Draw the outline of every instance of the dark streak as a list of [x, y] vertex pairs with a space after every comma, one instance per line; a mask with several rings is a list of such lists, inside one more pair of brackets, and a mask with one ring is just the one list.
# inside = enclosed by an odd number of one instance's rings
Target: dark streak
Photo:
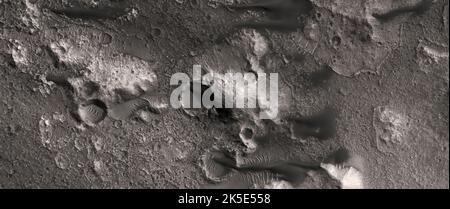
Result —
[[75, 91], [72, 86], [68, 81], [68, 78], [71, 76], [64, 74], [56, 74], [50, 73], [46, 75], [46, 80], [49, 81], [53, 82], [57, 85], [67, 89], [68, 90], [72, 93]]
[[383, 14], [381, 14], [375, 13], [371, 15], [381, 21], [385, 22], [389, 21], [402, 14], [407, 13], [413, 13], [417, 15], [419, 15], [425, 13], [432, 6], [433, 2], [433, 0], [422, 0], [422, 1], [413, 6], [411, 6], [395, 9]]
[[230, 6], [230, 8], [240, 10], [263, 10], [269, 13], [270, 16], [275, 17], [296, 17], [302, 14], [306, 14], [312, 9], [312, 5], [309, 1], [305, 0], [264, 0], [253, 3], [242, 5], [238, 5]]
[[333, 164], [335, 165], [342, 164], [350, 159], [350, 155], [349, 151], [343, 148], [340, 148], [340, 149], [334, 152], [323, 161], [326, 163]]
[[8, 54], [1, 53], [0, 56], [0, 64], [4, 64], [3, 63], [8, 65], [9, 66], [13, 68], [17, 67], [13, 59], [12, 55]]
[[314, 72], [310, 75], [310, 79], [312, 83], [313, 86], [318, 86], [322, 85], [332, 78], [336, 73], [328, 66], [325, 66], [320, 70], [316, 72]]
[[313, 116], [296, 119], [294, 119], [292, 128], [293, 134], [304, 138], [312, 136], [317, 138], [320, 140], [325, 140], [330, 138], [334, 136], [336, 131], [336, 127], [335, 120], [337, 114], [335, 110], [331, 108], [327, 108], [318, 114]]
[[53, 52], [49, 46], [43, 46], [43, 47], [47, 54], [50, 58], [52, 63], [55, 68], [59, 68], [60, 64], [60, 62], [58, 56]]
[[312, 10], [312, 4], [307, 0], [264, 0], [256, 3], [252, 3], [243, 5], [239, 5], [229, 6], [229, 8], [240, 10], [262, 10], [266, 12], [267, 18], [263, 20], [259, 21], [253, 20], [234, 25], [238, 28], [266, 29], [279, 31], [286, 32], [294, 31], [302, 25], [297, 19], [299, 16], [307, 14]]

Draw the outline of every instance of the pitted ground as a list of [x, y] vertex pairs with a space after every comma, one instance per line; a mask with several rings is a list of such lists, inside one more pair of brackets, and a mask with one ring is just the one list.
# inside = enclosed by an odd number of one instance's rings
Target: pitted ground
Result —
[[[96, 12], [104, 19], [64, 17], [51, 12], [68, 7], [67, 1], [24, 1], [0, 0], [0, 96], [0, 186], [4, 188], [195, 188], [214, 182], [206, 177], [201, 156], [213, 148], [241, 151], [246, 148], [239, 136], [241, 126], [254, 125], [255, 121], [240, 120], [232, 123], [200, 113], [193, 117], [180, 110], [169, 110], [162, 115], [143, 109], [127, 120], [117, 121], [109, 117], [92, 127], [76, 119], [73, 112], [86, 99], [100, 99], [111, 107], [128, 99], [137, 97], [140, 92], [122, 93], [113, 89], [125, 89], [132, 80], [144, 78], [143, 73], [155, 74], [156, 79], [151, 81], [148, 88], [168, 95], [170, 91], [169, 78], [175, 72], [191, 73], [192, 64], [204, 61], [211, 64], [239, 66], [233, 70], [276, 72], [280, 73], [280, 88], [284, 96], [280, 118], [310, 116], [328, 106], [338, 109], [336, 135], [324, 141], [311, 137], [300, 139], [290, 137], [288, 120], [283, 120], [274, 127], [281, 133], [268, 142], [280, 147], [288, 156], [313, 162], [322, 162], [331, 153], [342, 147], [361, 157], [365, 163], [360, 169], [366, 188], [448, 188], [449, 160], [448, 108], [448, 1], [438, 0], [422, 15], [403, 15], [386, 26], [387, 31], [377, 31], [385, 41], [382, 46], [353, 41], [352, 26], [359, 32], [362, 26], [352, 22], [365, 16], [338, 3], [332, 4], [327, 1], [312, 1], [315, 13], [304, 18], [312, 20], [320, 10], [322, 31], [316, 34], [310, 21], [307, 29], [300, 27], [294, 32], [280, 32], [265, 28], [256, 30], [233, 31], [232, 24], [255, 18], [263, 19], [265, 15], [257, 11], [236, 11], [217, 6], [224, 2], [228, 5], [241, 2], [188, 0], [184, 1], [77, 1], [84, 7], [100, 6], [104, 3], [122, 4], [129, 9], [112, 13]], [[46, 79], [49, 74], [63, 79], [88, 80], [100, 85], [100, 91], [87, 97], [72, 91], [73, 85], [58, 85]], [[331, 178], [322, 172], [314, 172], [300, 188], [328, 188], [333, 186]], [[76, 58], [65, 49], [55, 48], [55, 44], [65, 40], [75, 42], [85, 40], [80, 46], [83, 52]], [[324, 69], [327, 64], [335, 71], [324, 81], [314, 82], [311, 75]], [[125, 62], [127, 73], [138, 67], [136, 74], [108, 74], [107, 68], [115, 68]], [[373, 3], [379, 10], [414, 4], [419, 1], [401, 1], [402, 5]], [[264, 53], [254, 49], [252, 40], [265, 40], [268, 48]], [[360, 50], [372, 49], [378, 59], [360, 63], [366, 58]], [[257, 126], [255, 135], [264, 135], [267, 126]], [[341, 48], [335, 46], [334, 32], [341, 36]], [[68, 53], [75, 63], [62, 58], [60, 52]], [[268, 153], [269, 158], [283, 158], [278, 153]], [[343, 59], [331, 62], [335, 52]], [[347, 76], [367, 67], [356, 76]], [[346, 63], [353, 56], [358, 62]], [[233, 47], [237, 47], [232, 50], [214, 51]], [[309, 47], [319, 42], [317, 49]], [[397, 28], [396, 33], [386, 32]], [[323, 24], [331, 21], [333, 26]]]

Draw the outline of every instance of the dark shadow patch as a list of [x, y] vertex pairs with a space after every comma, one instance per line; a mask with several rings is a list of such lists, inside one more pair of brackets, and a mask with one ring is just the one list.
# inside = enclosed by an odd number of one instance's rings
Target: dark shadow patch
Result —
[[391, 20], [400, 15], [407, 13], [412, 13], [416, 15], [420, 15], [424, 13], [431, 8], [432, 4], [433, 4], [433, 0], [422, 0], [422, 1], [412, 6], [404, 7], [392, 10], [386, 13], [380, 14], [376, 13], [372, 14], [372, 16], [383, 22], [386, 22]]
[[64, 88], [68, 90], [72, 93], [76, 92], [75, 91], [71, 84], [69, 83], [68, 78], [69, 78], [73, 75], [69, 75], [68, 73], [64, 73], [58, 74], [50, 73], [46, 75], [46, 80], [55, 83], [55, 84]]
[[58, 68], [60, 67], [60, 61], [57, 55], [53, 52], [49, 46], [42, 46], [42, 47], [44, 50], [47, 56], [51, 59], [51, 64], [52, 62], [53, 67]]
[[326, 140], [334, 136], [336, 131], [336, 123], [337, 111], [331, 108], [327, 108], [316, 115], [307, 117], [299, 118], [293, 120], [291, 126], [291, 134], [296, 137], [301, 138], [314, 137], [320, 140]]
[[336, 75], [336, 74], [332, 69], [330, 66], [324, 66], [323, 68], [318, 71], [311, 73], [309, 77], [311, 82], [312, 86], [321, 86], [327, 83], [332, 77]]
[[241, 5], [228, 6], [232, 9], [240, 11], [244, 10], [260, 10], [265, 12], [267, 16], [264, 20], [256, 20], [248, 21], [234, 25], [238, 28], [266, 29], [284, 32], [288, 32], [297, 30], [303, 24], [297, 19], [302, 16], [308, 15], [313, 8], [312, 3], [307, 0], [265, 0], [257, 2]]
[[[233, 108], [218, 108], [214, 107], [209, 109], [208, 110], [208, 116], [213, 119], [219, 119], [217, 120], [224, 122], [222, 123], [227, 123], [235, 121], [234, 117]], [[195, 99], [199, 100], [200, 104], [202, 104], [202, 95], [211, 87], [200, 82], [201, 89], [200, 87], [200, 92], [194, 92], [193, 86], [195, 83], [198, 84], [198, 82], [191, 82], [190, 85], [191, 101], [191, 105]], [[214, 99], [214, 94], [211, 94], [210, 100], [213, 101]], [[225, 102], [224, 97], [222, 100], [222, 106], [224, 106]], [[202, 108], [204, 108], [203, 105]]]
[[13, 59], [12, 55], [4, 53], [0, 53], [0, 65], [6, 65], [12, 68], [16, 68], [17, 67]]
[[309, 13], [312, 9], [312, 3], [307, 0], [262, 0], [247, 4], [239, 5], [233, 5], [228, 7], [236, 10], [262, 10], [268, 13], [268, 17], [276, 19], [279, 18], [295, 18], [301, 15]]
[[347, 162], [350, 158], [350, 154], [348, 150], [343, 148], [341, 148], [339, 149], [328, 156], [324, 161], [324, 163], [332, 164], [337, 165], [343, 164], [343, 163]]

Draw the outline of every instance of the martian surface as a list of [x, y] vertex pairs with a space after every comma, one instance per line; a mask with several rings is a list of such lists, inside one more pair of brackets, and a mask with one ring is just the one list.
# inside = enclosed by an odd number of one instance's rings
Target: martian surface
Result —
[[[195, 189], [200, 188], [291, 189], [372, 189], [449, 188], [449, 0], [147, 0], [0, 0], [0, 188], [24, 189], [29, 188], [108, 188]], [[273, 114], [262, 108], [172, 108], [169, 98], [176, 86], [170, 84], [171, 77], [178, 72], [192, 75], [193, 65], [199, 65], [204, 73], [229, 73], [278, 73], [278, 114], [268, 120], [259, 118], [260, 113]]]

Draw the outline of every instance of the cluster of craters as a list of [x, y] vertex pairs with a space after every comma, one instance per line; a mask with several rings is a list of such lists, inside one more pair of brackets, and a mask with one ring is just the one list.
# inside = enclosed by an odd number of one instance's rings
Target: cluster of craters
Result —
[[[392, 52], [403, 44], [403, 22], [410, 17], [423, 15], [436, 1], [428, 0], [391, 1], [381, 0], [274, 0], [246, 1], [210, 0], [206, 2], [177, 0], [173, 3], [161, 3], [162, 7], [189, 5], [193, 7], [207, 6], [215, 10], [240, 16], [244, 19], [235, 22], [228, 33], [218, 34], [214, 44], [201, 46], [202, 50], [192, 50], [189, 55], [181, 55], [183, 51], [158, 50], [155, 46], [165, 46], [162, 36], [171, 31], [158, 19], [160, 27], [128, 28], [138, 35], [132, 40], [152, 40], [157, 43], [139, 56], [131, 50], [120, 50], [118, 46], [127, 32], [113, 25], [119, 21], [124, 27], [138, 19], [147, 18], [146, 14], [133, 3], [126, 0], [83, 0], [71, 2], [61, 1], [54, 7], [31, 0], [15, 1], [0, 0], [0, 27], [4, 29], [0, 34], [0, 62], [39, 79], [41, 85], [37, 90], [47, 96], [56, 88], [63, 89], [69, 99], [68, 113], [43, 114], [38, 123], [41, 145], [55, 153], [55, 162], [58, 168], [65, 170], [70, 167], [70, 156], [63, 151], [72, 142], [79, 151], [87, 146], [75, 136], [79, 131], [94, 130], [104, 122], [118, 127], [133, 116], [156, 127], [162, 126], [153, 121], [153, 117], [169, 117], [162, 113], [171, 112], [168, 92], [161, 91], [168, 69], [177, 65], [175, 59], [201, 65], [203, 72], [221, 75], [228, 73], [279, 73], [282, 80], [279, 85], [279, 102], [277, 116], [269, 120], [259, 119], [260, 114], [270, 115], [275, 113], [261, 107], [242, 109], [233, 108], [191, 109], [183, 106], [181, 112], [192, 121], [197, 120], [207, 123], [217, 118], [234, 133], [228, 133], [237, 143], [217, 140], [192, 164], [197, 165], [205, 178], [201, 185], [208, 188], [364, 188], [364, 159], [346, 148], [331, 145], [323, 153], [319, 150], [335, 139], [340, 125], [336, 122], [341, 110], [335, 107], [296, 107], [298, 99], [293, 93], [296, 87], [290, 80], [288, 71], [279, 67], [300, 62], [322, 69], [307, 75], [306, 79], [314, 89], [334, 76], [352, 77], [366, 73], [379, 74], [383, 63]], [[382, 153], [395, 153], [407, 144], [413, 128], [417, 123], [401, 112], [401, 107], [381, 106], [373, 109], [372, 122], [376, 147]], [[448, 65], [448, 46], [428, 40], [421, 40], [415, 49], [415, 60], [423, 73], [436, 75], [448, 83], [448, 71], [435, 71], [436, 66]], [[102, 179], [110, 179], [114, 172], [104, 161], [93, 158], [92, 169]], [[448, 34], [448, 3], [442, 14], [443, 30]], [[196, 41], [180, 41], [180, 46], [195, 45], [200, 38], [193, 34], [185, 34]], [[92, 137], [93, 150], [102, 150], [102, 141]], [[71, 133], [65, 133], [69, 119], [74, 121]], [[186, 152], [165, 150], [185, 159]], [[126, 158], [126, 152], [118, 151], [114, 153], [120, 159]], [[13, 16], [11, 8], [20, 8], [21, 12]], [[246, 83], [236, 89], [245, 89], [252, 84]], [[220, 91], [232, 94], [219, 85]], [[223, 77], [223, 83], [232, 82]], [[174, 127], [165, 127], [169, 133]]]

